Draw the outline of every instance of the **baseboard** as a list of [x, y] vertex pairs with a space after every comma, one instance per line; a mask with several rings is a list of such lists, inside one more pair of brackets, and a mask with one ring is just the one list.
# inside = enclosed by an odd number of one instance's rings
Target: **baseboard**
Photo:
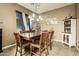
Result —
[[13, 45], [9, 45], [2, 48], [2, 50], [9, 48], [16, 45], [17, 44], [11, 44]]
[[[11, 44], [13, 45], [9, 45], [2, 48], [2, 50], [9, 48], [16, 45], [17, 44]], [[62, 42], [59, 40], [55, 40], [53, 41]]]

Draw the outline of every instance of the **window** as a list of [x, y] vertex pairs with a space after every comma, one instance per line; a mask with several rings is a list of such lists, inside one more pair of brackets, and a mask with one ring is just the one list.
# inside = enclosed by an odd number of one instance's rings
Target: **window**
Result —
[[33, 28], [33, 22], [30, 18], [29, 20], [28, 14], [22, 13], [18, 11], [16, 11], [16, 16], [17, 28], [19, 30], [32, 30]]
[[26, 22], [25, 20], [26, 24], [26, 27], [30, 29], [28, 30], [32, 30], [33, 26], [32, 21], [33, 20], [29, 19], [27, 14], [25, 14], [25, 16]]
[[26, 22], [25, 20], [26, 24], [25, 23], [26, 27], [26, 28], [30, 30], [30, 19], [29, 19], [27, 14], [25, 14], [25, 18]]
[[18, 11], [16, 11], [16, 19], [17, 25], [17, 29], [24, 30], [25, 30], [25, 27], [23, 21], [22, 13]]

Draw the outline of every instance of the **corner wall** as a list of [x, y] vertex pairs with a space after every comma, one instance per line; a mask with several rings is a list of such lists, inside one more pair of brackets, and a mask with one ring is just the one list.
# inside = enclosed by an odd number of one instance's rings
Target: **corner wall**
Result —
[[79, 2], [77, 5], [77, 48], [79, 51]]

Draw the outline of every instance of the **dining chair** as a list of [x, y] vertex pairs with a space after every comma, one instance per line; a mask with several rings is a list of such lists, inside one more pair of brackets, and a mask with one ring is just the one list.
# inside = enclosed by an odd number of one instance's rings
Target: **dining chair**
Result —
[[[42, 32], [41, 37], [40, 35], [40, 40], [35, 41], [30, 44], [30, 51], [31, 55], [33, 54], [42, 56], [41, 55], [44, 50], [45, 51], [45, 55], [48, 55], [49, 54], [48, 49], [48, 44], [47, 46], [48, 42], [47, 44], [48, 36], [48, 32]], [[33, 51], [35, 47], [36, 48], [39, 50], [37, 52]]]
[[48, 44], [50, 46], [50, 50], [52, 50], [52, 46], [53, 40], [52, 40], [54, 35], [54, 31], [49, 31], [49, 35]]
[[[22, 56], [22, 49], [29, 45], [29, 42], [27, 41], [23, 41], [23, 39], [24, 38], [20, 37], [19, 33], [14, 33], [14, 34], [16, 41], [16, 50], [15, 57], [17, 54], [17, 52], [20, 52], [20, 56]], [[19, 49], [20, 47], [20, 51]]]

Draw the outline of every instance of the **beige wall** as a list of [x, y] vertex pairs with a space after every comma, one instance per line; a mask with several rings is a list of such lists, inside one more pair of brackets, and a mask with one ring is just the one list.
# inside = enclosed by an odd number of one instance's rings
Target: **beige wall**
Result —
[[27, 14], [31, 14], [32, 12], [23, 7], [16, 4], [10, 4], [6, 3], [8, 4], [0, 4], [0, 20], [3, 21], [2, 28], [3, 26], [3, 35], [2, 39], [3, 37], [2, 44], [3, 48], [5, 46], [7, 46], [11, 44], [15, 43], [13, 32], [17, 31], [16, 30], [16, 12], [15, 11], [17, 10], [23, 12]]
[[79, 51], [79, 4], [77, 4], [77, 47]]
[[[63, 23], [62, 19], [63, 21], [67, 15], [68, 18], [70, 14], [73, 18], [76, 18], [75, 11], [75, 4], [71, 4], [73, 5], [69, 5], [58, 9], [53, 10], [40, 14], [43, 18], [44, 19], [42, 23], [41, 22], [42, 26], [42, 30], [50, 28], [50, 29], [55, 31], [54, 38], [56, 41], [63, 41], [61, 40], [61, 36], [62, 34], [60, 33], [64, 32]], [[45, 24], [46, 22], [44, 21], [48, 19], [46, 18], [57, 18], [59, 21], [59, 23], [54, 25], [47, 25]], [[52, 8], [53, 8], [53, 7], [52, 6]], [[49, 19], [49, 21], [50, 21], [50, 20]], [[61, 21], [60, 22], [60, 20], [61, 20]]]

